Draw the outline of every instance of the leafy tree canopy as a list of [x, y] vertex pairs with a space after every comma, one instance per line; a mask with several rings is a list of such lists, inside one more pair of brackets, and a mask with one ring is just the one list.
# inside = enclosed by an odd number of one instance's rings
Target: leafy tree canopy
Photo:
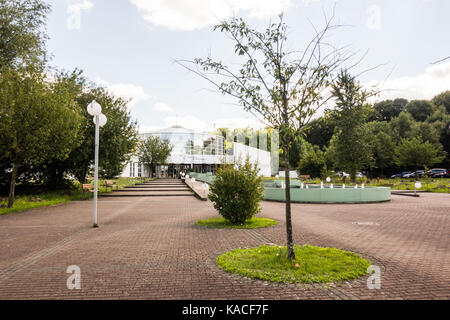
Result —
[[50, 9], [49, 5], [40, 0], [0, 0], [0, 70], [6, 66], [15, 68], [21, 66], [43, 66], [46, 61], [45, 41], [47, 37], [43, 29]]

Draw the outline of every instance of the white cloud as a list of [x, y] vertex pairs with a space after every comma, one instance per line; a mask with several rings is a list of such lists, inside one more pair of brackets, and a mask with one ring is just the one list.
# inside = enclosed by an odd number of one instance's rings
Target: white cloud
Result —
[[172, 0], [168, 1], [154, 0], [130, 0], [131, 3], [136, 6], [146, 20], [155, 26], [159, 26], [166, 27], [173, 30], [180, 30], [189, 31], [204, 28], [215, 24], [222, 20], [240, 12], [246, 12], [251, 17], [262, 18], [277, 15], [286, 10], [291, 5], [291, 0], [187, 0]]
[[169, 113], [175, 112], [174, 111], [171, 107], [166, 104], [161, 102], [157, 102], [153, 107], [153, 110], [155, 111]]
[[66, 0], [67, 6], [67, 12], [68, 16], [67, 21], [67, 26], [69, 30], [77, 30], [81, 28], [81, 12], [83, 11], [87, 11], [91, 10], [94, 6], [91, 0]]
[[381, 10], [379, 6], [377, 5], [371, 5], [367, 7], [366, 12], [368, 16], [366, 23], [367, 27], [372, 30], [380, 30], [381, 28]]
[[96, 78], [96, 83], [106, 88], [116, 96], [121, 97], [125, 99], [131, 99], [128, 105], [131, 108], [137, 104], [137, 103], [149, 100], [151, 97], [151, 95], [147, 94], [142, 86], [140, 86], [133, 84], [122, 83], [112, 84], [107, 81], [100, 78]]
[[[398, 98], [403, 98], [411, 100], [416, 99], [430, 99], [442, 92], [450, 89], [450, 60], [436, 65], [431, 66], [425, 69], [424, 73], [414, 76], [406, 76], [388, 80], [379, 84], [378, 89], [382, 90], [377, 100], [393, 99]], [[366, 87], [370, 87], [378, 84], [380, 82], [372, 81], [365, 84]]]

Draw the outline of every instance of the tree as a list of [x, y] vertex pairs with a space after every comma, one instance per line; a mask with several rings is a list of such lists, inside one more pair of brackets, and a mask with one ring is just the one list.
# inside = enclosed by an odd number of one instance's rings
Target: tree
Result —
[[411, 138], [413, 135], [413, 127], [415, 123], [413, 116], [409, 113], [405, 111], [402, 111], [399, 115], [398, 117], [394, 118], [389, 122], [394, 140], [397, 143], [399, 143], [401, 138]]
[[63, 161], [55, 159], [46, 163], [42, 170], [46, 171], [46, 177], [56, 182], [62, 182], [65, 176], [74, 176], [81, 184], [85, 182], [94, 162], [94, 149], [95, 127], [92, 117], [87, 112], [86, 108], [89, 103], [95, 100], [102, 106], [102, 111], [108, 118], [107, 124], [100, 130], [99, 167], [99, 176], [106, 178], [111, 178], [120, 174], [136, 148], [138, 132], [136, 127], [137, 123], [132, 120], [127, 105], [129, 101], [117, 97], [103, 88], [89, 82], [80, 70], [75, 70], [71, 72], [63, 72], [57, 76], [71, 92], [77, 104], [77, 113], [81, 116], [80, 135], [81, 143], [71, 151], [68, 157]]
[[449, 90], [436, 95], [432, 100], [433, 104], [437, 106], [444, 106], [447, 112], [450, 114], [450, 90]]
[[256, 164], [252, 166], [248, 157], [243, 164], [239, 163], [236, 165], [228, 164], [224, 165], [218, 169], [208, 197], [213, 203], [216, 210], [227, 220], [235, 224], [241, 224], [250, 219], [255, 215], [261, 211], [260, 204], [263, 197], [264, 186], [263, 185], [263, 178], [259, 174], [259, 170]]
[[13, 206], [15, 193], [15, 184], [19, 167], [25, 162], [41, 163], [49, 159], [57, 159], [64, 160], [72, 149], [79, 143], [79, 130], [80, 118], [76, 110], [76, 104], [65, 90], [55, 90], [59, 85], [46, 83], [40, 71], [31, 73], [3, 68], [0, 77], [0, 150], [5, 158], [11, 159], [12, 165], [8, 205], [9, 209]]
[[242, 18], [232, 18], [215, 26], [213, 30], [219, 30], [227, 35], [235, 44], [234, 51], [243, 61], [238, 70], [233, 69], [234, 64], [230, 67], [209, 57], [205, 59], [198, 58], [193, 61], [178, 60], [179, 64], [210, 82], [222, 93], [234, 97], [245, 110], [251, 113], [268, 126], [279, 131], [283, 159], [285, 164], [286, 206], [286, 230], [288, 258], [295, 259], [292, 229], [291, 214], [290, 183], [289, 170], [290, 148], [296, 136], [300, 135], [306, 126], [316, 113], [331, 97], [327, 90], [335, 71], [348, 59], [348, 55], [344, 55], [340, 49], [334, 48], [323, 41], [328, 32], [336, 27], [331, 24], [332, 19], [327, 20], [323, 29], [317, 32], [315, 36], [303, 50], [289, 51], [287, 41], [287, 27], [281, 14], [278, 23], [272, 23], [262, 32], [250, 27]]
[[405, 107], [408, 103], [408, 100], [399, 98], [394, 100], [386, 100], [375, 103], [374, 108], [377, 113], [374, 120], [381, 121], [389, 121], [393, 118], [397, 117], [400, 113], [400, 112], [404, 111]]
[[329, 113], [324, 116], [318, 119], [311, 121], [305, 131], [305, 137], [306, 141], [307, 141], [313, 145], [317, 145], [322, 148], [328, 146], [330, 140], [334, 133], [335, 127], [335, 123], [332, 114]]
[[32, 65], [35, 69], [38, 65], [43, 66], [46, 61], [45, 41], [47, 37], [43, 29], [50, 7], [41, 0], [0, 0], [0, 70], [5, 67], [14, 68], [21, 66]]
[[373, 138], [373, 152], [374, 162], [374, 166], [381, 169], [381, 175], [383, 175], [383, 170], [389, 167], [393, 164], [393, 159], [395, 147], [395, 144], [392, 139], [390, 135], [385, 132], [378, 132]]
[[318, 146], [314, 146], [307, 151], [301, 158], [298, 165], [300, 175], [309, 175], [313, 178], [321, 177], [327, 168], [326, 163], [324, 151], [323, 153]]
[[433, 124], [426, 122], [414, 122], [412, 128], [412, 136], [415, 137], [421, 136], [423, 141], [428, 141], [433, 144], [438, 143], [440, 138], [440, 133]]
[[434, 145], [427, 141], [424, 142], [421, 137], [414, 137], [410, 139], [402, 139], [400, 144], [396, 148], [394, 157], [395, 161], [398, 166], [408, 167], [416, 169], [425, 167], [429, 167], [437, 163], [440, 163], [445, 157], [445, 152], [442, 151], [442, 145], [438, 144]]
[[428, 116], [430, 116], [433, 111], [433, 106], [431, 102], [426, 100], [414, 100], [412, 101], [411, 101], [406, 105], [405, 110], [411, 114], [416, 121], [420, 121], [422, 122], [426, 120]]
[[139, 161], [149, 168], [152, 174], [154, 166], [162, 164], [165, 164], [173, 149], [173, 146], [167, 140], [163, 140], [158, 136], [150, 136], [140, 141], [139, 146], [138, 144]]
[[372, 163], [371, 137], [369, 131], [365, 129], [364, 125], [370, 113], [370, 107], [366, 101], [370, 93], [362, 89], [362, 86], [358, 83], [354, 77], [344, 70], [339, 75], [337, 80], [332, 86], [332, 92], [336, 100], [336, 106], [334, 111], [337, 112], [335, 134], [332, 140], [335, 158], [335, 165], [341, 169], [350, 173], [353, 181], [356, 177], [356, 173], [364, 167]]

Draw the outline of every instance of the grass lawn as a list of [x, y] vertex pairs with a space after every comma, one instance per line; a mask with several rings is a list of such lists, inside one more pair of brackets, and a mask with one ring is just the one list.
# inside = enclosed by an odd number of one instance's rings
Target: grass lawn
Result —
[[356, 279], [367, 274], [367, 269], [370, 265], [370, 262], [354, 253], [333, 248], [323, 248], [306, 245], [302, 246], [295, 246], [296, 260], [290, 261], [287, 257], [287, 251], [286, 247], [264, 245], [256, 248], [246, 249], [237, 249], [226, 253], [218, 257], [216, 261], [219, 267], [228, 272], [256, 279], [286, 283], [327, 283], [346, 280]]
[[254, 217], [247, 221], [243, 224], [234, 224], [227, 220], [221, 217], [215, 218], [202, 220], [195, 222], [199, 226], [213, 228], [217, 228], [240, 229], [249, 229], [264, 228], [273, 226], [279, 223], [275, 220], [264, 218], [258, 218]]
[[[430, 178], [428, 179], [424, 178], [419, 180], [422, 184], [422, 188], [417, 191], [423, 191], [443, 193], [448, 193], [448, 187], [450, 184], [450, 178], [433, 178], [435, 179]], [[378, 184], [375, 178], [374, 180], [371, 180], [369, 186], [388, 186], [392, 188], [390, 189], [397, 190], [414, 190], [414, 186], [416, 181], [415, 179], [381, 179]]]
[[[67, 190], [25, 195], [16, 195], [13, 207], [9, 209], [6, 206], [8, 201], [7, 197], [0, 198], [0, 215], [15, 212], [25, 211], [31, 209], [65, 203], [75, 200], [87, 200], [92, 198], [93, 194], [91, 193], [83, 194], [81, 190], [81, 185], [77, 181], [73, 190]], [[119, 185], [119, 189], [124, 187], [134, 185], [141, 182], [141, 178], [119, 178], [117, 179], [112, 179]], [[99, 179], [99, 193], [106, 193], [106, 189], [103, 183], [104, 180]], [[109, 187], [107, 193], [111, 192]]]

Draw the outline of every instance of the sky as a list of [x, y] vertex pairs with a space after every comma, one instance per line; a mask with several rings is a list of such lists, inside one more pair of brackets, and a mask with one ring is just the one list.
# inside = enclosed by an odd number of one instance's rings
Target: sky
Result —
[[450, 43], [449, 39], [450, 25], [450, 1], [446, 0], [202, 0], [46, 0], [53, 7], [47, 22], [48, 48], [52, 56], [51, 65], [64, 70], [82, 69], [89, 79], [107, 88], [116, 95], [132, 99], [129, 105], [131, 116], [138, 121], [141, 133], [178, 124], [195, 130], [210, 131], [220, 127], [237, 128], [263, 126], [252, 115], [246, 112], [231, 98], [220, 94], [205, 80], [176, 64], [175, 60], [190, 60], [210, 56], [229, 64], [237, 63], [232, 41], [220, 32], [211, 28], [220, 21], [233, 16], [244, 18], [249, 24], [262, 30], [282, 12], [289, 29], [288, 40], [290, 48], [300, 50], [315, 35], [312, 26], [323, 27], [324, 15], [331, 16], [334, 7], [335, 22], [345, 26], [330, 34], [328, 41], [337, 46], [347, 46], [364, 58], [356, 71], [371, 70], [361, 74], [358, 79], [367, 86], [376, 85], [383, 91], [376, 99], [391, 99], [399, 97], [410, 99], [430, 99], [435, 95], [450, 88], [450, 58]]

